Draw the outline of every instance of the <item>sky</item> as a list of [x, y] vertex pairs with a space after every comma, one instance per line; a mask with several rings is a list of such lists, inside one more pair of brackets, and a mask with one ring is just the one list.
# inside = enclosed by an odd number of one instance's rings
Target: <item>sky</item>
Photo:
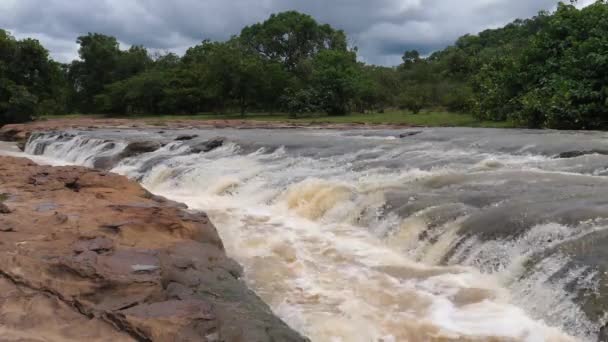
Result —
[[[426, 54], [450, 45], [460, 36], [467, 33], [476, 33], [488, 28], [500, 27], [516, 19], [534, 16], [540, 10], [553, 10], [558, 0], [93, 0], [0, 0], [0, 27], [9, 31], [17, 38], [31, 37], [40, 40], [50, 51], [53, 58], [64, 63], [77, 58], [76, 37], [91, 31], [116, 36], [125, 48], [131, 45], [144, 45], [152, 51], [183, 53], [186, 49], [205, 39], [224, 40], [240, 32], [242, 27], [264, 20], [272, 13], [290, 10], [295, 10], [312, 15], [320, 22], [345, 30], [349, 37], [350, 44], [359, 48], [360, 59], [368, 63], [387, 65], [399, 64], [404, 51], [414, 49]], [[578, 5], [583, 6], [594, 0], [580, 0]]]

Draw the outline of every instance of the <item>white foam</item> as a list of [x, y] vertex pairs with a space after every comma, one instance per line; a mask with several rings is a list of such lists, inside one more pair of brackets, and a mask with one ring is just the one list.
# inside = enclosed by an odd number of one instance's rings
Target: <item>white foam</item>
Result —
[[[183, 155], [185, 147], [175, 146], [123, 161], [114, 171], [142, 180], [144, 186], [153, 192], [206, 211], [218, 228], [230, 254], [244, 265], [248, 282], [256, 291], [282, 318], [315, 341], [425, 341], [435, 339], [460, 339], [464, 340], [509, 339], [525, 341], [569, 341], [574, 339], [552, 326], [562, 326], [579, 338], [591, 338], [589, 331], [598, 328], [585, 322], [572, 323], [571, 311], [543, 320], [542, 310], [569, 299], [561, 284], [547, 287], [547, 268], [520, 282], [515, 279], [524, 272], [522, 266], [536, 246], [550, 238], [557, 242], [582, 235], [556, 225], [536, 227], [516, 241], [481, 242], [474, 237], [463, 241], [457, 230], [463, 217], [447, 222], [436, 229], [422, 242], [417, 238], [427, 229], [423, 215], [404, 220], [393, 213], [381, 213], [387, 191], [435, 177], [460, 177], [465, 172], [484, 173], [535, 166], [543, 157], [499, 155], [461, 149], [437, 148], [430, 142], [404, 146], [393, 140], [373, 138], [393, 145], [325, 157], [304, 157], [280, 148], [271, 153], [262, 149], [246, 155], [234, 144], [228, 144], [209, 153]], [[99, 150], [102, 143], [77, 138], [69, 142], [58, 142], [47, 147], [45, 154], [86, 165]], [[379, 166], [399, 158], [428, 163], [451, 161], [446, 165], [428, 168], [391, 169]], [[140, 166], [158, 156], [164, 160], [143, 173]], [[438, 266], [450, 250], [457, 246], [450, 260], [460, 265]], [[574, 310], [575, 306], [571, 300], [562, 309]], [[360, 160], [364, 155], [378, 152], [378, 156]], [[473, 165], [458, 161], [473, 158]], [[535, 310], [529, 302], [537, 303]]]

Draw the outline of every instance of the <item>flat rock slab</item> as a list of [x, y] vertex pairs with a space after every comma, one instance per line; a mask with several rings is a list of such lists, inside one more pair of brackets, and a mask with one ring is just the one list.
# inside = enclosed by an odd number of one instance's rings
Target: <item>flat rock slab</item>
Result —
[[222, 243], [215, 228], [204, 213], [188, 211], [181, 205], [151, 194], [136, 183], [118, 175], [77, 167], [60, 167], [40, 166], [26, 159], [0, 156], [0, 194], [11, 194], [10, 199], [0, 206], [0, 340], [25, 341], [239, 341], [247, 342], [282, 341], [307, 341], [284, 323], [240, 280], [242, 272], [238, 264], [226, 256]]

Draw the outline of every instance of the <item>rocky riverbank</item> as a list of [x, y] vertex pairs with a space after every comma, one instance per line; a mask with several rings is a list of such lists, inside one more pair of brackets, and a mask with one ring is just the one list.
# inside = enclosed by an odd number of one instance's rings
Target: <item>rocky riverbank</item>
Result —
[[240, 280], [241, 267], [227, 256], [215, 228], [204, 213], [189, 211], [183, 205], [152, 195], [136, 183], [118, 175], [79, 167], [62, 167], [40, 166], [26, 159], [0, 156], [0, 335], [3, 341], [206, 341], [305, 341], [302, 337], [273, 315], [270, 309]]
[[107, 128], [126, 129], [155, 129], [159, 130], [186, 129], [232, 128], [239, 129], [291, 129], [300, 128], [323, 129], [335, 129], [340, 130], [370, 128], [377, 129], [407, 128], [407, 125], [371, 125], [351, 123], [347, 124], [316, 124], [281, 122], [270, 122], [247, 120], [166, 120], [142, 119], [112, 119], [90, 118], [78, 118], [74, 119], [57, 119], [43, 120], [22, 124], [13, 124], [0, 127], [0, 140], [11, 141], [17, 141], [23, 147], [29, 136], [34, 132], [61, 131], [72, 129], [86, 130]]

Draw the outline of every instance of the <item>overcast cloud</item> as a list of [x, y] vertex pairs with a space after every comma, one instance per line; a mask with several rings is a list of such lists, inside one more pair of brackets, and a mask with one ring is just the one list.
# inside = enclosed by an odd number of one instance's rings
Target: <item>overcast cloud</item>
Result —
[[[415, 48], [425, 54], [446, 46], [465, 33], [476, 33], [484, 29], [503, 25], [517, 18], [525, 18], [535, 15], [539, 10], [555, 8], [557, 0], [327, 0], [89, 0], [0, 0], [0, 27], [9, 30], [18, 38], [33, 37], [40, 40], [51, 52], [55, 59], [66, 62], [77, 57], [76, 37], [87, 32], [98, 32], [116, 36], [125, 46], [140, 44], [154, 50], [166, 50], [182, 53], [186, 48], [206, 39], [223, 40], [239, 32], [242, 27], [265, 19], [272, 13], [293, 9], [313, 15], [317, 20], [345, 30], [348, 34], [352, 44], [358, 46], [362, 60], [371, 63], [389, 65], [398, 64], [404, 51]], [[593, 1], [587, 0], [582, 5]]]

